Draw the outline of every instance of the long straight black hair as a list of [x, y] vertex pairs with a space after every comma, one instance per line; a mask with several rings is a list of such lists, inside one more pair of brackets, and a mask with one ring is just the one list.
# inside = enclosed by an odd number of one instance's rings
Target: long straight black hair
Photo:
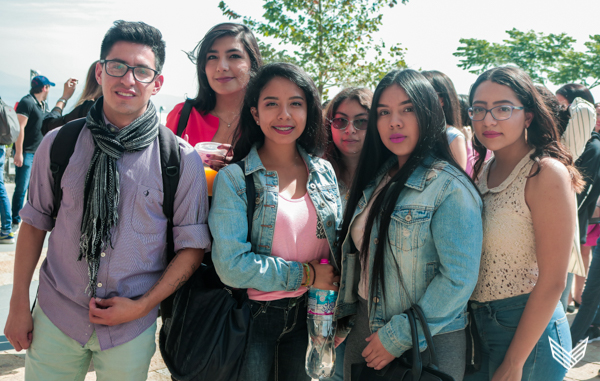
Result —
[[[360, 259], [364, 269], [368, 268], [368, 248], [375, 219], [379, 219], [378, 238], [381, 244], [376, 245], [375, 253], [370, 253], [374, 258], [374, 265], [370, 280], [371, 301], [376, 294], [380, 286], [385, 298], [385, 288], [384, 245], [389, 244], [388, 231], [392, 213], [406, 182], [418, 166], [422, 165], [425, 158], [431, 155], [449, 163], [463, 173], [468, 176], [456, 162], [451, 153], [447, 139], [445, 117], [436, 91], [425, 77], [415, 70], [407, 69], [393, 71], [387, 74], [378, 85], [374, 93], [365, 140], [358, 167], [353, 182], [344, 216], [341, 234], [342, 239], [346, 238], [352, 217], [365, 189], [376, 177], [378, 171], [394, 154], [384, 145], [377, 128], [378, 114], [377, 109], [382, 93], [390, 86], [399, 86], [406, 92], [412, 103], [419, 127], [419, 139], [415, 148], [406, 162], [376, 196], [368, 216], [360, 254]], [[342, 255], [340, 245], [338, 245], [338, 255]]]
[[443, 102], [442, 108], [446, 119], [446, 124], [461, 129], [463, 125], [462, 115], [460, 105], [460, 101], [452, 80], [445, 74], [435, 70], [423, 71], [421, 72], [429, 81]]

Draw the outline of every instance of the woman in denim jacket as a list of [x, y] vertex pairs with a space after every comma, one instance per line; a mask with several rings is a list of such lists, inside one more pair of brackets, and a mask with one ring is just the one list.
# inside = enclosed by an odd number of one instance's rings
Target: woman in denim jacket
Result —
[[[346, 349], [344, 379], [350, 379], [351, 364], [366, 362], [369, 367], [380, 369], [412, 347], [411, 331], [404, 311], [416, 302], [423, 310], [432, 333], [441, 370], [461, 381], [464, 372], [466, 311], [467, 301], [477, 281], [482, 239], [482, 201], [472, 182], [452, 157], [446, 137], [444, 115], [436, 93], [425, 77], [413, 70], [390, 71], [376, 88], [370, 114], [366, 139], [347, 205], [341, 235], [343, 240], [342, 278], [336, 312], [336, 319], [354, 315]], [[421, 351], [427, 346], [422, 333], [419, 337]], [[338, 337], [344, 337], [348, 332], [338, 328]]]
[[[212, 258], [219, 276], [224, 283], [232, 287], [247, 288], [254, 319], [240, 379], [244, 381], [285, 380], [310, 380], [304, 368], [308, 337], [306, 321], [307, 308], [306, 297], [307, 285], [323, 289], [337, 290], [339, 261], [334, 255], [336, 229], [341, 218], [341, 204], [335, 175], [330, 163], [313, 155], [319, 152], [326, 141], [321, 108], [317, 91], [313, 82], [304, 71], [294, 65], [279, 63], [264, 66], [250, 82], [246, 94], [234, 146], [233, 162], [244, 160], [245, 173], [236, 165], [230, 165], [221, 170], [215, 179], [213, 202], [209, 217], [209, 225], [214, 239]], [[256, 204], [250, 242], [246, 242], [248, 229], [246, 215], [248, 201]], [[245, 174], [253, 177], [257, 196], [255, 200], [246, 200]], [[331, 265], [319, 264], [319, 259], [329, 259]]]

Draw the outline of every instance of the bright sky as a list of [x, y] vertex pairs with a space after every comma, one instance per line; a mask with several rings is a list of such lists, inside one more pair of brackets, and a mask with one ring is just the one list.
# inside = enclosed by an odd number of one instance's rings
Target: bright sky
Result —
[[[29, 69], [37, 69], [58, 85], [51, 91], [49, 99], [52, 106], [62, 92], [62, 84], [70, 77], [79, 78], [81, 90], [87, 70], [92, 61], [99, 58], [100, 44], [103, 36], [114, 20], [143, 21], [160, 29], [167, 44], [166, 63], [164, 69], [165, 82], [160, 98], [155, 98], [157, 108], [162, 105], [168, 110], [186, 94], [193, 96], [196, 92], [195, 68], [182, 50], [190, 51], [212, 25], [227, 21], [217, 6], [219, 0], [151, 0], [139, 1], [105, 0], [101, 1], [81, 0], [0, 0], [0, 34], [3, 38], [0, 53], [0, 94], [9, 104], [27, 93], [29, 88]], [[407, 5], [398, 5], [391, 9], [385, 8], [384, 25], [377, 37], [389, 44], [401, 42], [406, 51], [406, 61], [411, 68], [443, 71], [452, 78], [459, 93], [467, 93], [476, 76], [457, 68], [458, 59], [451, 54], [459, 47], [459, 38], [476, 38], [499, 42], [508, 37], [504, 31], [514, 28], [547, 33], [565, 33], [577, 39], [578, 50], [583, 50], [583, 42], [587, 41], [589, 35], [599, 33], [597, 17], [600, 13], [600, 0], [571, 0], [568, 4], [563, 0], [506, 0], [493, 2], [478, 0], [410, 0]], [[255, 17], [261, 17], [264, 0], [228, 0], [227, 4], [238, 13]], [[23, 85], [18, 97], [3, 87], [8, 74], [12, 80], [22, 78]], [[600, 86], [592, 91], [596, 99], [600, 102]], [[554, 91], [557, 86], [548, 86]]]

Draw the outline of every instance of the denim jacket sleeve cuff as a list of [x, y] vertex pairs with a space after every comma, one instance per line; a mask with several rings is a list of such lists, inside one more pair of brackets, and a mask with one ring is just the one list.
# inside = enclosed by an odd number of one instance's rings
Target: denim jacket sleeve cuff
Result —
[[288, 285], [288, 289], [285, 291], [296, 291], [301, 287], [303, 275], [303, 267], [302, 263], [298, 262], [291, 262], [289, 279], [291, 280]]
[[[399, 357], [406, 351], [413, 347], [410, 336], [410, 328], [405, 314], [394, 316], [393, 320], [384, 325], [378, 332], [378, 336], [382, 344], [387, 351], [395, 357]], [[408, 335], [404, 335], [405, 331]]]

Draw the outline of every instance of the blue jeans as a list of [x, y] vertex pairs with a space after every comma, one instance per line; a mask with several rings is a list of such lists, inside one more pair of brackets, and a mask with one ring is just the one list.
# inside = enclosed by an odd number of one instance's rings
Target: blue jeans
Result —
[[572, 273], [568, 273], [567, 276], [567, 280], [565, 289], [562, 294], [560, 299], [563, 306], [563, 309], [566, 313], [567, 311], [569, 296], [571, 292], [572, 287], [574, 278], [574, 274]]
[[0, 222], [1, 220], [0, 229], [0, 234], [5, 235], [9, 234], [11, 231], [11, 221], [12, 223], [11, 215], [10, 204], [4, 181], [5, 150], [5, 147], [0, 145]]
[[306, 294], [297, 298], [287, 298], [268, 302], [258, 301], [251, 301], [251, 307], [254, 318], [250, 334], [245, 358], [240, 377], [240, 381], [311, 381], [305, 370], [305, 362], [308, 340], [308, 334], [306, 321], [307, 315], [307, 299]]
[[19, 213], [23, 206], [25, 195], [28, 189], [29, 185], [31, 169], [32, 163], [33, 163], [34, 153], [25, 152], [23, 155], [23, 165], [20, 167], [15, 166], [15, 188], [12, 200], [12, 223], [20, 223], [21, 219]]
[[[465, 377], [464, 381], [471, 381], [490, 380], [502, 362], [514, 335], [529, 296], [528, 294], [486, 303], [470, 302], [481, 341], [482, 366], [479, 372]], [[523, 368], [522, 380], [541, 381], [562, 381], [568, 371], [552, 356], [549, 338], [551, 338], [561, 346], [567, 352], [571, 351], [571, 339], [568, 322], [561, 303], [557, 303], [554, 313], [544, 332], [527, 359]]]
[[[597, 313], [600, 302], [600, 245], [593, 248], [591, 261], [587, 277], [581, 299], [581, 305], [577, 314], [571, 326], [572, 343], [576, 343], [580, 340], [585, 338], [585, 333], [591, 324], [600, 326], [600, 314]], [[600, 243], [600, 239], [597, 241]]]

